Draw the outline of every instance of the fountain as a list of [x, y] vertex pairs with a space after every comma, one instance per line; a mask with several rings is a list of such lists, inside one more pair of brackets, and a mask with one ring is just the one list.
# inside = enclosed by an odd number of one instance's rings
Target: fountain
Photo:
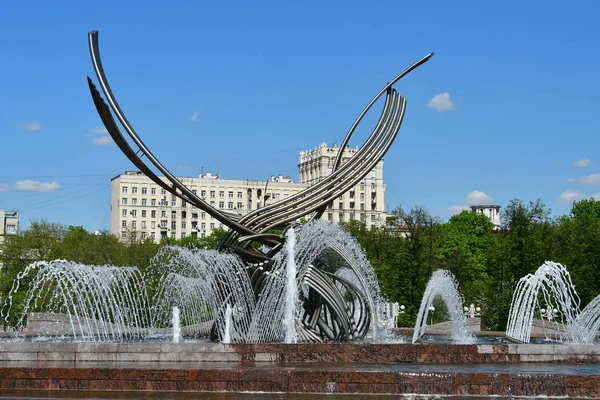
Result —
[[457, 343], [468, 344], [474, 342], [474, 338], [470, 330], [467, 325], [466, 317], [463, 312], [463, 300], [458, 291], [458, 284], [453, 276], [449, 271], [443, 270], [437, 270], [432, 275], [428, 283], [423, 297], [421, 303], [415, 327], [413, 334], [412, 343], [416, 343], [419, 338], [427, 331], [427, 317], [434, 300], [437, 296], [443, 301], [447, 308], [451, 323], [451, 337], [453, 341]]
[[[18, 276], [2, 314], [7, 322], [10, 315], [12, 294], [33, 275], [20, 321], [32, 310], [67, 315], [70, 329], [61, 326], [59, 331], [29, 329], [29, 335], [69, 336], [95, 341], [119, 341], [159, 336], [170, 324], [173, 328], [173, 339], [176, 343], [182, 334], [194, 337], [207, 337], [227, 343], [254, 343], [273, 342], [296, 343], [299, 337], [304, 341], [334, 341], [364, 338], [373, 320], [372, 329], [377, 329], [377, 311], [383, 302], [375, 273], [355, 239], [339, 226], [323, 221], [315, 221], [287, 230], [286, 251], [278, 252], [270, 263], [247, 264], [234, 255], [208, 250], [195, 250], [166, 245], [155, 257], [143, 276], [136, 267], [120, 268], [109, 266], [89, 266], [63, 261], [33, 263]], [[342, 261], [339, 275], [330, 267], [322, 266], [323, 255], [333, 251]], [[323, 299], [315, 293], [315, 288], [326, 287], [329, 294]], [[156, 293], [148, 301], [148, 287]], [[334, 318], [343, 313], [348, 320]], [[297, 305], [301, 303], [305, 304], [302, 310]]]
[[[537, 311], [543, 324], [548, 323], [559, 333], [557, 339], [561, 339], [561, 334], [567, 326], [576, 324], [576, 318], [580, 311], [580, 301], [573, 284], [569, 273], [563, 265], [547, 261], [534, 272], [520, 279], [514, 292], [507, 325], [506, 336], [523, 343], [527, 343], [530, 341], [535, 312]], [[541, 311], [540, 295], [548, 310], [556, 309], [558, 313]], [[572, 330], [570, 335], [574, 340], [578, 335]], [[576, 326], [582, 326], [578, 322]]]

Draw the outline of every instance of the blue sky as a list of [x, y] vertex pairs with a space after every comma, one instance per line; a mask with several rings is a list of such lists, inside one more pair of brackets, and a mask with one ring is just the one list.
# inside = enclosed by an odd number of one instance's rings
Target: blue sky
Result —
[[[513, 197], [527, 201], [539, 198], [557, 215], [568, 213], [573, 200], [600, 193], [600, 111], [600, 23], [600, 3], [595, 1], [465, 2], [340, 1], [324, 2], [213, 2], [191, 1], [101, 2], [5, 2], [0, 13], [0, 150], [0, 208], [19, 210], [23, 228], [39, 217], [92, 230], [109, 228], [110, 178], [133, 167], [102, 130], [86, 84], [86, 76], [94, 77], [87, 46], [87, 31], [98, 30], [105, 69], [114, 92], [131, 123], [160, 160], [179, 176], [195, 176], [200, 170], [217, 172], [225, 179], [265, 179], [278, 172], [296, 178], [299, 152], [326, 142], [339, 144], [358, 113], [382, 86], [404, 68], [433, 50], [434, 58], [395, 85], [407, 97], [407, 112], [400, 134], [385, 158], [384, 176], [389, 209], [422, 205], [443, 219], [472, 202], [488, 201], [505, 206]], [[369, 132], [371, 117], [356, 135], [351, 145], [360, 145]]]

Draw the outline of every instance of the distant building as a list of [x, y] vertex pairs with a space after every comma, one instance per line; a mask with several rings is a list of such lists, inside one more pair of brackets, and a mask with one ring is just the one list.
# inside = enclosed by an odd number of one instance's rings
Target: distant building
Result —
[[[113, 178], [111, 192], [111, 215], [110, 230], [112, 234], [124, 239], [131, 234], [140, 235], [141, 239], [152, 238], [157, 242], [166, 237], [180, 239], [189, 236], [207, 237], [215, 229], [224, 225], [204, 211], [196, 208], [166, 191], [140, 172], [136, 171], [128, 171]], [[262, 181], [252, 180], [226, 180], [209, 172], [195, 177], [179, 177], [178, 179], [193, 192], [213, 207], [233, 214], [244, 215], [252, 211], [293, 195], [304, 189], [307, 186], [294, 183], [289, 178], [281, 176]]]
[[[166, 237], [180, 239], [189, 236], [205, 237], [211, 234], [214, 229], [223, 227], [221, 223], [202, 210], [197, 209], [167, 192], [139, 171], [128, 171], [113, 178], [111, 182], [111, 208], [110, 233], [123, 239], [136, 234], [142, 239], [151, 238], [157, 242]], [[315, 149], [300, 152], [299, 174], [301, 183], [294, 183], [291, 178], [283, 175], [272, 176], [267, 180], [227, 180], [211, 173], [201, 174], [196, 177], [179, 177], [180, 181], [214, 208], [233, 214], [243, 215], [291, 196], [318, 182], [332, 172], [332, 165], [340, 149], [323, 144]], [[374, 169], [353, 188], [331, 203], [321, 218], [335, 222], [359, 220], [365, 223], [367, 227], [378, 226], [385, 223], [385, 185], [383, 181], [383, 161], [380, 161]], [[342, 163], [357, 153], [356, 149], [345, 148]]]
[[19, 224], [18, 215], [18, 211], [12, 210], [0, 210], [0, 244], [4, 241], [5, 236], [10, 235], [14, 235], [18, 234]]
[[500, 229], [500, 205], [472, 205], [470, 207], [473, 212], [477, 213], [482, 214], [488, 217], [494, 225], [494, 229]]
[[[19, 228], [18, 211], [12, 210], [0, 210], [0, 245], [4, 242], [6, 236], [13, 235], [17, 235]], [[0, 248], [0, 270], [3, 266], [1, 250]]]
[[[322, 218], [335, 222], [347, 222], [351, 220], [360, 220], [369, 228], [375, 226], [382, 226], [386, 223], [385, 204], [385, 194], [386, 186], [383, 182], [383, 160], [380, 160], [368, 174], [346, 193], [330, 203]], [[319, 147], [308, 151], [301, 151], [300, 156], [300, 162], [298, 166], [300, 183], [312, 186], [332, 173], [335, 160], [341, 148], [337, 146], [329, 147], [323, 142]], [[358, 148], [352, 148], [346, 147], [343, 151], [341, 166], [358, 152]]]

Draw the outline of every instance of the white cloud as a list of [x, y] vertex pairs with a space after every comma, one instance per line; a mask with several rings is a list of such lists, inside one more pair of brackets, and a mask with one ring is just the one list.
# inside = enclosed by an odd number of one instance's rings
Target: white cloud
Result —
[[567, 181], [571, 182], [583, 184], [594, 185], [600, 185], [600, 174], [590, 174], [592, 175], [585, 176], [578, 178], [571, 178]]
[[8, 185], [4, 184], [0, 184], [0, 192], [10, 191], [10, 187]]
[[108, 145], [114, 142], [110, 136], [101, 136], [93, 139], [92, 138], [92, 143], [97, 146]]
[[481, 191], [475, 190], [468, 194], [464, 201], [465, 204], [470, 205], [474, 205], [489, 204], [493, 203], [493, 198], [490, 196]]
[[449, 212], [454, 215], [454, 214], [458, 214], [463, 211], [469, 209], [469, 206], [465, 205], [451, 205], [448, 209]]
[[30, 131], [36, 131], [41, 129], [41, 124], [37, 122], [31, 121], [29, 122], [22, 123], [15, 125], [19, 128], [21, 128]]
[[573, 166], [578, 167], [588, 167], [592, 164], [592, 160], [588, 158], [584, 158], [586, 159], [581, 159], [574, 162], [573, 165]]
[[197, 112], [196, 110], [190, 118], [191, 121], [195, 122], [199, 121], [200, 111], [198, 110]]
[[560, 203], [564, 203], [568, 204], [573, 203], [573, 201], [579, 200], [585, 197], [584, 193], [577, 191], [570, 190], [566, 190], [559, 196], [558, 200]]
[[60, 189], [60, 184], [56, 182], [43, 182], [27, 180], [23, 180], [15, 183], [14, 185], [14, 189], [20, 191], [37, 192], [41, 193], [54, 192]]
[[108, 135], [109, 134], [106, 128], [104, 127], [96, 127], [98, 128], [93, 128], [91, 131], [94, 133], [100, 134], [104, 134]]
[[449, 93], [443, 92], [435, 96], [428, 102], [427, 107], [435, 110], [439, 112], [453, 110], [454, 108], [454, 104], [450, 97]]

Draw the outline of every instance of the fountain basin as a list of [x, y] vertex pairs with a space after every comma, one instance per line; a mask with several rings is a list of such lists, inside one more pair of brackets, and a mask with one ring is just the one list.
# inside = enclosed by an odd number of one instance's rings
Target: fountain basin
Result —
[[82, 391], [86, 393], [105, 390], [132, 391], [165, 391], [216, 392], [399, 394], [503, 396], [563, 396], [592, 398], [600, 395], [600, 345], [546, 345], [524, 344], [489, 345], [335, 344], [237, 344], [227, 345], [211, 343], [54, 343], [2, 342], [0, 346], [0, 391], [10, 390], [17, 397], [27, 396], [27, 390], [45, 390], [49, 397], [56, 390]]

